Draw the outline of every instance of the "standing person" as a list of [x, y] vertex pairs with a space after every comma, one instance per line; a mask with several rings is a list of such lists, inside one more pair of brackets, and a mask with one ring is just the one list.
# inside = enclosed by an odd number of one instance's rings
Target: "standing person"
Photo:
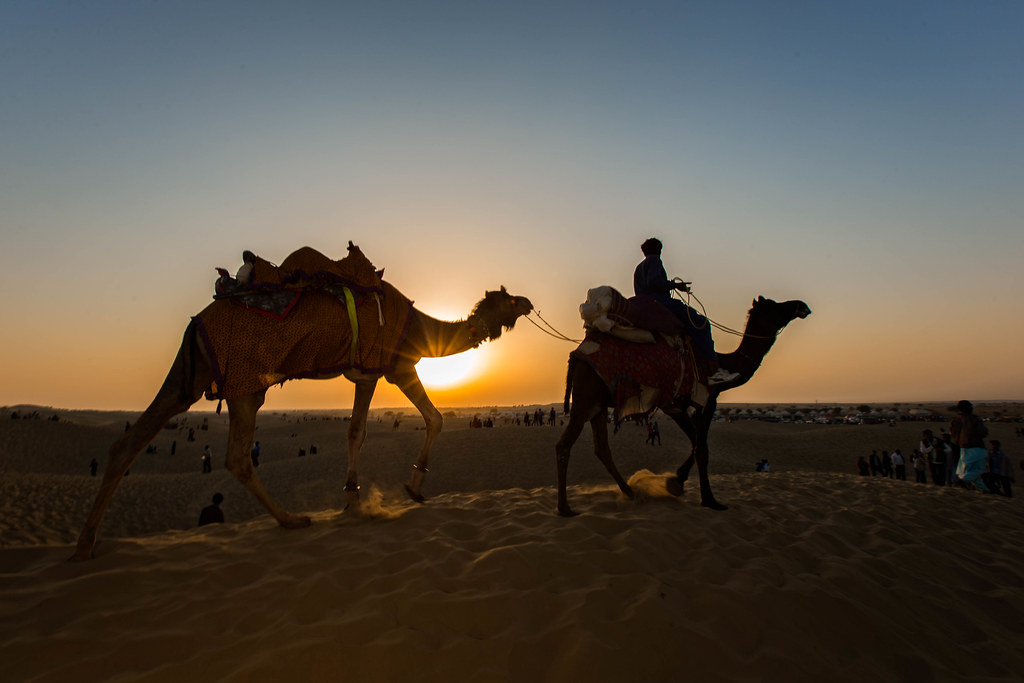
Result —
[[920, 445], [920, 451], [926, 457], [933, 483], [940, 486], [945, 485], [946, 475], [946, 460], [948, 456], [946, 445], [939, 439], [933, 436], [932, 430], [927, 429], [922, 431], [922, 439]]
[[663, 244], [656, 238], [649, 238], [640, 246], [645, 258], [634, 268], [634, 295], [650, 297], [670, 310], [684, 325], [692, 341], [695, 354], [706, 363], [709, 369], [708, 385], [712, 386], [730, 381], [737, 378], [739, 374], [730, 372], [719, 367], [709, 321], [683, 302], [673, 298], [671, 294], [674, 290], [690, 291], [685, 282], [674, 282], [668, 279], [666, 271], [661, 259]]
[[869, 457], [870, 472], [871, 476], [876, 476], [882, 473], [882, 465], [877, 450], [873, 450]]
[[957, 415], [950, 421], [949, 431], [952, 439], [961, 449], [960, 461], [955, 474], [965, 487], [988, 492], [982, 476], [986, 473], [988, 456], [983, 442], [988, 433], [987, 427], [973, 412], [973, 406], [968, 400], [962, 400], [953, 408]]
[[212, 472], [212, 453], [208, 444], [204, 446], [203, 453], [201, 457], [202, 463], [202, 473], [208, 473]]
[[912, 456], [912, 463], [915, 473], [915, 483], [927, 484], [927, 477], [926, 473], [928, 466], [927, 457], [917, 449], [915, 449]]
[[857, 464], [859, 476], [870, 476], [870, 468], [868, 463], [863, 456], [858, 456]]
[[895, 449], [890, 456], [893, 469], [895, 472], [895, 479], [906, 481], [906, 462], [904, 457], [899, 449]]
[[952, 436], [946, 431], [942, 431], [940, 439], [945, 447], [946, 457], [946, 475], [945, 486], [952, 486], [954, 482], [955, 474], [960, 458], [960, 451], [959, 446], [952, 442]]
[[224, 523], [225, 520], [223, 512], [219, 507], [224, 498], [222, 494], [218, 492], [212, 496], [212, 504], [204, 508], [201, 512], [198, 522], [198, 526], [202, 526], [213, 523]]
[[97, 473], [98, 467], [98, 462], [94, 457], [90, 463], [90, 470], [91, 476], [95, 477]]
[[893, 474], [893, 469], [891, 457], [888, 451], [883, 449], [880, 456], [881, 466], [881, 476], [888, 478], [892, 478]]
[[656, 439], [660, 447], [661, 443], [660, 432], [658, 423], [656, 419], [651, 425], [651, 445], [653, 446]]
[[254, 467], [258, 468], [260, 455], [261, 450], [259, 441], [255, 441], [254, 445], [252, 446], [251, 453], [251, 460]]
[[1012, 498], [1012, 482], [1016, 480], [1012, 464], [1009, 458], [1001, 449], [1001, 442], [997, 440], [991, 440], [988, 452], [992, 486], [994, 492]]

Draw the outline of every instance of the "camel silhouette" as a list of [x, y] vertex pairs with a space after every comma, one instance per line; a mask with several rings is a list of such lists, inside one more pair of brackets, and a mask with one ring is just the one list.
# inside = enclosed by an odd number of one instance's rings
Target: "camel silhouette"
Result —
[[[142, 449], [156, 436], [171, 418], [186, 411], [204, 395], [225, 399], [230, 414], [226, 467], [266, 508], [283, 528], [308, 527], [311, 518], [283, 510], [266, 491], [253, 468], [250, 452], [258, 409], [263, 405], [267, 387], [289, 378], [328, 379], [342, 375], [356, 384], [351, 421], [347, 433], [348, 469], [344, 488], [349, 510], [359, 512], [358, 460], [366, 432], [366, 421], [372, 396], [380, 377], [397, 386], [420, 412], [425, 423], [425, 439], [406, 489], [412, 499], [423, 502], [422, 487], [432, 445], [442, 428], [442, 415], [430, 401], [414, 368], [420, 358], [446, 356], [472, 349], [512, 328], [519, 317], [532, 311], [530, 300], [509, 294], [504, 288], [487, 292], [465, 320], [454, 322], [440, 321], [420, 312], [399, 291], [385, 281], [375, 280], [374, 290], [380, 310], [368, 301], [370, 320], [385, 324], [383, 311], [396, 301], [406, 310], [404, 326], [394, 334], [395, 346], [379, 371], [367, 370], [365, 365], [351, 360], [365, 337], [374, 335], [373, 325], [360, 327], [356, 335], [351, 334], [356, 322], [353, 311], [333, 293], [317, 286], [304, 290], [289, 316], [315, 309], [322, 320], [326, 311], [333, 323], [329, 330], [306, 330], [288, 343], [287, 371], [260, 373], [260, 377], [240, 377], [230, 386], [245, 387], [239, 395], [225, 392], [222, 368], [249, 368], [247, 354], [254, 355], [265, 345], [230, 345], [232, 357], [214, 356], [203, 322], [204, 316], [226, 322], [220, 327], [236, 330], [258, 319], [266, 334], [297, 335], [293, 328], [279, 322], [280, 327], [231, 300], [217, 299], [188, 325], [175, 359], [155, 398], [136, 422], [110, 448], [103, 479], [71, 560], [91, 558], [101, 520], [120, 482]], [[326, 369], [312, 361], [296, 364], [295, 358], [323, 358], [325, 350], [345, 362]], [[329, 333], [343, 328], [336, 321], [342, 320], [349, 338], [335, 338]], [[304, 349], [315, 344], [317, 353], [304, 353]]]
[[[656, 406], [680, 426], [691, 442], [691, 455], [666, 482], [668, 490], [674, 495], [681, 495], [693, 464], [697, 465], [702, 506], [722, 511], [727, 508], [715, 500], [708, 478], [708, 453], [707, 438], [719, 395], [724, 391], [743, 385], [752, 377], [775, 342], [778, 334], [788, 323], [797, 318], [805, 318], [812, 312], [804, 302], [795, 300], [781, 303], [760, 297], [752, 303], [741, 342], [734, 352], [717, 356], [721, 367], [740, 374], [737, 378], [725, 384], [710, 388], [702, 406], [690, 396], [677, 396]], [[608, 441], [607, 412], [614, 399], [607, 385], [590, 364], [570, 354], [565, 397], [565, 410], [569, 415], [568, 423], [556, 446], [557, 474], [557, 512], [564, 517], [575, 515], [568, 502], [566, 490], [568, 465], [572, 447], [588, 421], [592, 429], [595, 453], [626, 496], [633, 498], [633, 492], [615, 467]], [[665, 366], [664, 373], [678, 372], [679, 361], [677, 357], [673, 367]]]

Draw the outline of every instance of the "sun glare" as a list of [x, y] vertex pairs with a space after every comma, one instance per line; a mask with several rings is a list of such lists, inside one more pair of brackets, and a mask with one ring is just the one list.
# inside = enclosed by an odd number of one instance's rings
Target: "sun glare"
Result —
[[429, 387], [452, 387], [469, 379], [477, 368], [479, 359], [478, 350], [474, 349], [458, 354], [436, 358], [423, 358], [416, 364], [416, 369], [422, 383]]

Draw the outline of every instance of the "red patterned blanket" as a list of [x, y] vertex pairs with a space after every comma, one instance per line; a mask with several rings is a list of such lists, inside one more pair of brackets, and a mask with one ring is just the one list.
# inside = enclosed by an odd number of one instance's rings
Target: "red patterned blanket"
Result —
[[702, 381], [706, 374], [703, 368], [699, 369], [688, 346], [685, 351], [676, 350], [659, 335], [655, 343], [638, 343], [626, 341], [604, 333], [590, 331], [581, 345], [570, 354], [577, 362], [584, 362], [591, 366], [609, 389], [613, 403], [616, 424], [629, 417], [647, 415], [655, 408], [677, 398], [688, 397], [702, 406], [707, 397], [707, 391]]

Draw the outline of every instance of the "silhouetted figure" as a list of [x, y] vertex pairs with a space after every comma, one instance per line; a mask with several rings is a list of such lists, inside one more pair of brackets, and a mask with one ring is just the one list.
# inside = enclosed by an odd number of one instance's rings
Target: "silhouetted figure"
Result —
[[719, 368], [718, 361], [711, 333], [711, 327], [707, 319], [685, 303], [671, 296], [672, 290], [689, 291], [687, 283], [670, 281], [661, 259], [662, 243], [656, 238], [649, 238], [640, 246], [645, 259], [634, 270], [634, 294], [650, 297], [670, 310], [684, 325], [692, 341], [696, 355], [706, 362], [711, 373], [708, 379], [709, 386], [734, 379], [739, 375]]
[[873, 450], [869, 457], [870, 476], [876, 476], [881, 474], [883, 470], [881, 463], [881, 460], [876, 450]]
[[1001, 450], [1001, 444], [999, 440], [990, 440], [989, 459], [990, 482], [993, 492], [1012, 498], [1012, 484], [1015, 479], [1015, 475], [1010, 458]]
[[212, 472], [212, 454], [209, 445], [205, 445], [202, 457], [202, 473], [208, 473]]
[[259, 461], [261, 450], [259, 441], [256, 441], [252, 447], [251, 452], [251, 460], [254, 467], [259, 467]]
[[949, 429], [953, 442], [960, 446], [961, 452], [960, 461], [957, 467], [956, 476], [966, 487], [988, 492], [988, 489], [983, 480], [983, 475], [987, 470], [988, 454], [985, 448], [984, 439], [988, 433], [987, 427], [973, 412], [973, 406], [968, 400], [960, 400], [954, 409], [957, 414], [950, 423]]
[[98, 467], [98, 462], [94, 457], [90, 463], [90, 470], [91, 476], [95, 477], [97, 475]]
[[197, 526], [202, 526], [214, 523], [224, 523], [225, 519], [222, 511], [220, 505], [224, 498], [222, 494], [218, 492], [212, 496], [212, 504], [204, 508], [201, 512]]
[[868, 463], [863, 456], [859, 456], [857, 462], [858, 472], [860, 476], [868, 476], [871, 474], [870, 467]]
[[175, 455], [176, 451], [176, 441], [172, 441], [172, 443], [170, 449], [170, 455]]

